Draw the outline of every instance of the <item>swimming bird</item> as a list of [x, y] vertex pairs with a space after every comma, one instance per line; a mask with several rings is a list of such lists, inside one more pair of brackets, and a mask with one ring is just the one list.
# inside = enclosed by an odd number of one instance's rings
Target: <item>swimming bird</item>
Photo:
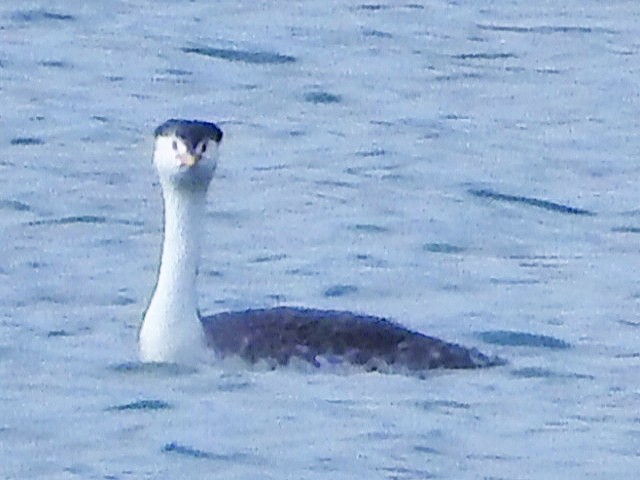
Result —
[[350, 312], [296, 307], [281, 307], [219, 313], [202, 318], [198, 312], [196, 281], [201, 239], [201, 227], [205, 217], [207, 191], [216, 169], [223, 132], [216, 124], [204, 121], [170, 119], [156, 128], [153, 162], [159, 176], [164, 204], [164, 237], [157, 283], [139, 333], [140, 359], [145, 362], [187, 362], [202, 360], [207, 354], [219, 357], [238, 356], [251, 363], [263, 361], [272, 366], [285, 365], [296, 359], [317, 366], [325, 364], [341, 364], [358, 365], [365, 369], [393, 372], [422, 372], [434, 368], [475, 368], [497, 364], [495, 359], [485, 355], [474, 348], [467, 348], [416, 332], [384, 318]]

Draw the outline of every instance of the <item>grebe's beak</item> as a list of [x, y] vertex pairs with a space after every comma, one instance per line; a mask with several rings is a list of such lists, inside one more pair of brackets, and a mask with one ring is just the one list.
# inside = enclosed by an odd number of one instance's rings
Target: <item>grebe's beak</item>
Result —
[[177, 157], [182, 165], [184, 165], [190, 167], [194, 166], [202, 157], [202, 155], [193, 153], [194, 154], [188, 152], [181, 154]]

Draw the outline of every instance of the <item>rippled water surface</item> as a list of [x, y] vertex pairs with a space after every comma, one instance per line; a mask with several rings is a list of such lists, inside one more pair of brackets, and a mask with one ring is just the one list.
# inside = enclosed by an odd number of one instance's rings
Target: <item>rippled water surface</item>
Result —
[[[0, 7], [0, 145], [0, 228], [3, 244], [0, 273], [0, 477], [63, 479], [193, 478], [342, 479], [502, 478], [636, 478], [640, 461], [640, 236], [639, 153], [640, 8], [636, 1], [495, 2], [148, 2], [1, 2]], [[202, 312], [286, 304], [353, 310], [391, 317], [410, 327], [505, 357], [507, 366], [477, 371], [436, 372], [424, 379], [357, 372], [331, 373], [294, 367], [272, 372], [232, 362], [191, 368], [140, 364], [136, 358], [136, 333], [157, 272], [162, 223], [160, 193], [150, 161], [153, 127], [171, 116], [216, 120], [225, 132], [220, 166], [210, 195], [200, 279]]]

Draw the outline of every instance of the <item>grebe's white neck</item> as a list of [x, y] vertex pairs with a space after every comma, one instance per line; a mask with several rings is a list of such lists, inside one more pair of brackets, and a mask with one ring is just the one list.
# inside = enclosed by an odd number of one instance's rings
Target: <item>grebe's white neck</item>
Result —
[[158, 280], [152, 299], [146, 312], [140, 334], [140, 352], [142, 361], [153, 361], [190, 362], [198, 359], [205, 347], [204, 335], [197, 309], [197, 293], [196, 280], [199, 257], [201, 227], [202, 219], [205, 213], [206, 199], [206, 191], [180, 191], [169, 185], [163, 185], [164, 207], [164, 238]]
[[154, 164], [159, 174], [164, 200], [164, 236], [161, 259], [157, 284], [148, 308], [145, 313], [139, 337], [140, 355], [142, 361], [153, 362], [173, 362], [188, 363], [201, 360], [206, 350], [204, 333], [198, 313], [196, 280], [200, 249], [201, 227], [205, 215], [207, 190], [217, 165], [218, 147], [222, 133], [215, 125], [205, 122], [171, 120], [157, 128], [154, 155]]

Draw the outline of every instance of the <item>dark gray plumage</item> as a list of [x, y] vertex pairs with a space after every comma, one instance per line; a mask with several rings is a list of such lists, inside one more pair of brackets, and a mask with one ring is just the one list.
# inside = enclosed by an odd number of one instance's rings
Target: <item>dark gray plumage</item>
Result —
[[383, 318], [349, 312], [288, 307], [232, 312], [225, 312], [202, 318], [202, 322], [206, 333], [208, 346], [221, 356], [238, 355], [252, 364], [263, 359], [274, 365], [285, 365], [295, 358], [304, 360], [319, 367], [323, 362], [352, 364], [364, 367], [367, 371], [420, 372], [436, 368], [476, 368], [496, 365], [501, 363], [498, 359], [489, 357], [474, 349], [469, 349], [415, 332]]

